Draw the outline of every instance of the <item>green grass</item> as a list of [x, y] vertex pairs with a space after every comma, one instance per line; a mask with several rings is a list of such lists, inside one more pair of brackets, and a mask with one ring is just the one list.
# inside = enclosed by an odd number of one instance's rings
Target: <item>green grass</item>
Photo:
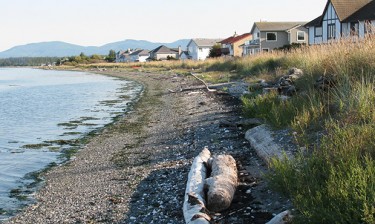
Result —
[[[276, 94], [260, 95], [244, 98], [244, 111], [249, 116], [265, 118], [273, 126], [278, 128], [291, 127], [298, 137], [298, 143], [309, 148], [306, 153], [297, 155], [295, 159], [273, 159], [270, 166], [272, 171], [268, 176], [271, 186], [291, 198], [298, 212], [294, 223], [375, 223], [375, 84], [374, 80], [375, 68], [375, 56], [374, 39], [369, 39], [360, 43], [345, 41], [336, 44], [306, 48], [284, 55], [279, 66], [284, 68], [294, 60], [305, 72], [303, 79], [298, 81], [297, 86], [301, 90], [298, 95], [285, 102], [281, 101]], [[313, 87], [314, 81], [319, 75], [329, 75], [335, 78], [336, 86], [326, 91], [317, 90]], [[316, 133], [320, 133], [321, 138], [316, 138]], [[271, 55], [272, 61], [276, 55]], [[268, 72], [272, 71], [271, 65]]]

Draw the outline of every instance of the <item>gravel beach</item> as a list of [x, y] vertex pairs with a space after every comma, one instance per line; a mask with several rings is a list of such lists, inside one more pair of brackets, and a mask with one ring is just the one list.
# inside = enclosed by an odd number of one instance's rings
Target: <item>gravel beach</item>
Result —
[[133, 110], [97, 135], [67, 163], [49, 170], [44, 176], [45, 181], [43, 186], [35, 195], [37, 202], [27, 207], [19, 214], [5, 223], [180, 223], [184, 223], [182, 206], [187, 177], [192, 160], [206, 145], [213, 154], [230, 154], [236, 159], [239, 172], [240, 184], [232, 205], [227, 211], [214, 215], [214, 223], [264, 223], [270, 220], [273, 215], [291, 207], [288, 201], [269, 190], [261, 177], [262, 172], [266, 172], [266, 166], [255, 154], [244, 137], [245, 127], [222, 125], [223, 121], [234, 123], [242, 120], [239, 100], [229, 94], [217, 92], [207, 92], [195, 78], [175, 74], [129, 73], [117, 71], [106, 71], [107, 74], [134, 80], [144, 85], [144, 91], [139, 101], [133, 105]]

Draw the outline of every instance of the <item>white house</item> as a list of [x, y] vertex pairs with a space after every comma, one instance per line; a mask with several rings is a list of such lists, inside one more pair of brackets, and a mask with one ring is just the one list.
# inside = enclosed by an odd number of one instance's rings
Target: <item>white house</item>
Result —
[[210, 49], [216, 44], [222, 40], [220, 39], [191, 39], [187, 46], [187, 49], [189, 57], [194, 60], [205, 60], [209, 55]]
[[149, 58], [150, 54], [148, 50], [138, 50], [130, 54], [130, 61], [133, 62], [146, 62], [146, 59]]
[[369, 34], [373, 34], [375, 32], [374, 28], [375, 22], [375, 1], [371, 0], [328, 0], [322, 15], [308, 23], [304, 26], [309, 29], [309, 44], [314, 44], [327, 43], [333, 40], [352, 36], [362, 38]]

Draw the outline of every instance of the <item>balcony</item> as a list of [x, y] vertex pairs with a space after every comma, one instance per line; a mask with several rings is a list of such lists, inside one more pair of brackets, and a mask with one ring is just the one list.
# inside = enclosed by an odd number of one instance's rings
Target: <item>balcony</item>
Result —
[[258, 47], [260, 44], [260, 39], [256, 39], [254, 40], [246, 41], [245, 44], [245, 46], [254, 46]]

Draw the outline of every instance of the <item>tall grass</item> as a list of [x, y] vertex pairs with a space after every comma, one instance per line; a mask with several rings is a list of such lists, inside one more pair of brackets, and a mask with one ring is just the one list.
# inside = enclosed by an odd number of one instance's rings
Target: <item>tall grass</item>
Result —
[[[330, 44], [302, 48], [289, 53], [281, 53], [271, 54], [268, 60], [266, 54], [259, 59], [264, 66], [271, 61], [277, 61], [280, 68], [286, 68], [292, 65], [301, 68], [305, 71], [305, 75], [297, 84], [302, 90], [300, 94], [285, 102], [280, 102], [279, 98], [273, 95], [244, 98], [245, 112], [249, 115], [265, 118], [276, 127], [291, 127], [304, 141], [299, 141], [309, 146], [310, 152], [297, 155], [295, 159], [274, 159], [270, 165], [273, 171], [268, 177], [272, 186], [290, 197], [300, 213], [294, 222], [299, 223], [375, 223], [375, 81], [375, 39], [372, 37], [362, 41], [346, 40]], [[313, 88], [314, 80], [321, 75], [328, 75], [336, 79], [336, 86], [327, 91], [320, 91]], [[322, 136], [318, 142], [306, 140], [318, 131]], [[262, 65], [250, 65], [253, 67], [262, 67]]]

